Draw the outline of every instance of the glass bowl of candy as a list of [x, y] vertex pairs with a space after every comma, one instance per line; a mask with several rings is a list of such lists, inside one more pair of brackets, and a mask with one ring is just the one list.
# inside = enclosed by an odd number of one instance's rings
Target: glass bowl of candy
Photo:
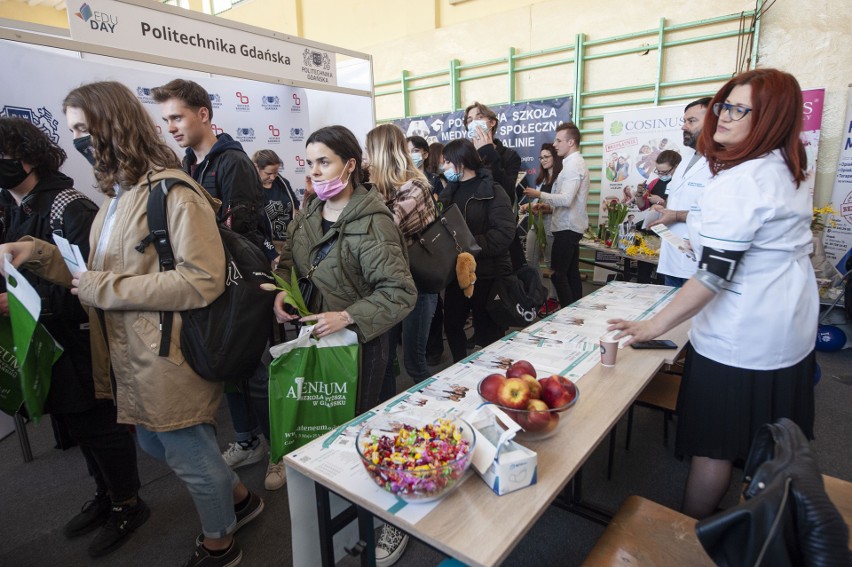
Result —
[[407, 412], [403, 414], [380, 414], [368, 420], [358, 434], [356, 443], [359, 455], [368, 475], [384, 490], [407, 502], [414, 503], [431, 502], [447, 495], [461, 483], [472, 461], [475, 444], [475, 433], [470, 424], [458, 417], [428, 412]]

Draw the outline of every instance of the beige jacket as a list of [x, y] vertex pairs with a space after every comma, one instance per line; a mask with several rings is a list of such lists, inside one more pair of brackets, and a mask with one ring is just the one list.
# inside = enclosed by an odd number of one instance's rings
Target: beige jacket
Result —
[[[141, 254], [134, 248], [148, 234], [147, 215], [148, 188], [146, 179], [120, 195], [116, 208], [112, 233], [101, 260], [97, 261], [95, 252], [111, 200], [106, 199], [91, 227], [89, 270], [80, 276], [79, 299], [90, 312], [92, 356], [96, 396], [102, 398], [115, 397], [119, 423], [139, 424], [153, 431], [171, 431], [202, 423], [214, 424], [223, 393], [223, 384], [209, 382], [199, 377], [185, 361], [180, 348], [181, 317], [175, 314], [168, 357], [158, 356], [160, 338], [159, 311], [180, 311], [207, 306], [223, 292], [225, 285], [225, 257], [215, 218], [220, 202], [211, 197], [179, 169], [151, 173], [152, 182], [165, 178], [180, 178], [200, 192], [176, 186], [169, 193], [167, 201], [168, 228], [176, 262], [176, 270], [160, 272], [157, 252], [151, 244]], [[55, 283], [70, 286], [71, 277], [56, 247], [34, 238], [35, 246], [33, 257], [24, 267]], [[106, 342], [101, 322], [106, 325]], [[114, 380], [111, 385], [110, 366]]]

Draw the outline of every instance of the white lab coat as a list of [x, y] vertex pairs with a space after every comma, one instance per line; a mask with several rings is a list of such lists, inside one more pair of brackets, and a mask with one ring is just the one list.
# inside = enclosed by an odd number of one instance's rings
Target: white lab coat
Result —
[[811, 220], [812, 216], [812, 198], [805, 184], [797, 187], [778, 149], [769, 154], [720, 172], [710, 183], [696, 206], [699, 214], [690, 213], [687, 222], [693, 247], [699, 262], [704, 248], [745, 252], [731, 281], [692, 321], [690, 340], [698, 354], [730, 366], [754, 370], [773, 370], [790, 367], [801, 361], [815, 348], [819, 302], [815, 277], [809, 255], [812, 250]]
[[[704, 192], [705, 186], [713, 179], [706, 160], [703, 156], [688, 170], [684, 171], [696, 152], [687, 146], [684, 150], [682, 160], [667, 187], [666, 209], [679, 211], [684, 210], [691, 211], [690, 215], [694, 214], [691, 210], [697, 203]], [[697, 261], [667, 242], [662, 240], [657, 273], [687, 279], [693, 275], [697, 269]], [[674, 234], [684, 239], [689, 239], [689, 232], [686, 223], [678, 222], [668, 226]]]

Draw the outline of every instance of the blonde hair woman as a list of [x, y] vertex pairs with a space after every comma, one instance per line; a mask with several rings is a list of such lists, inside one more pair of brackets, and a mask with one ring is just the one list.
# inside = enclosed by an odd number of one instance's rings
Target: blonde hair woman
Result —
[[[407, 243], [436, 218], [436, 208], [431, 195], [431, 188], [427, 177], [411, 160], [404, 133], [395, 125], [383, 124], [370, 131], [366, 138], [366, 148], [370, 162], [370, 177], [376, 191], [382, 196]], [[437, 294], [419, 292], [415, 308], [395, 331], [396, 339], [402, 331], [404, 363], [409, 376], [416, 382], [429, 377], [430, 373], [426, 364], [426, 343], [431, 322], [437, 302]], [[389, 396], [396, 393], [393, 369], [397, 340], [392, 340], [384, 386]]]

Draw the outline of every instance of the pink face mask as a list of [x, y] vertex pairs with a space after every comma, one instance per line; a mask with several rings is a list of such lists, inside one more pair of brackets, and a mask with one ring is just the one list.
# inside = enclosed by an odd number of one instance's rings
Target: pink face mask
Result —
[[351, 172], [344, 183], [340, 178], [341, 177], [329, 180], [313, 180], [312, 185], [317, 197], [322, 201], [326, 201], [336, 196], [347, 186]]

